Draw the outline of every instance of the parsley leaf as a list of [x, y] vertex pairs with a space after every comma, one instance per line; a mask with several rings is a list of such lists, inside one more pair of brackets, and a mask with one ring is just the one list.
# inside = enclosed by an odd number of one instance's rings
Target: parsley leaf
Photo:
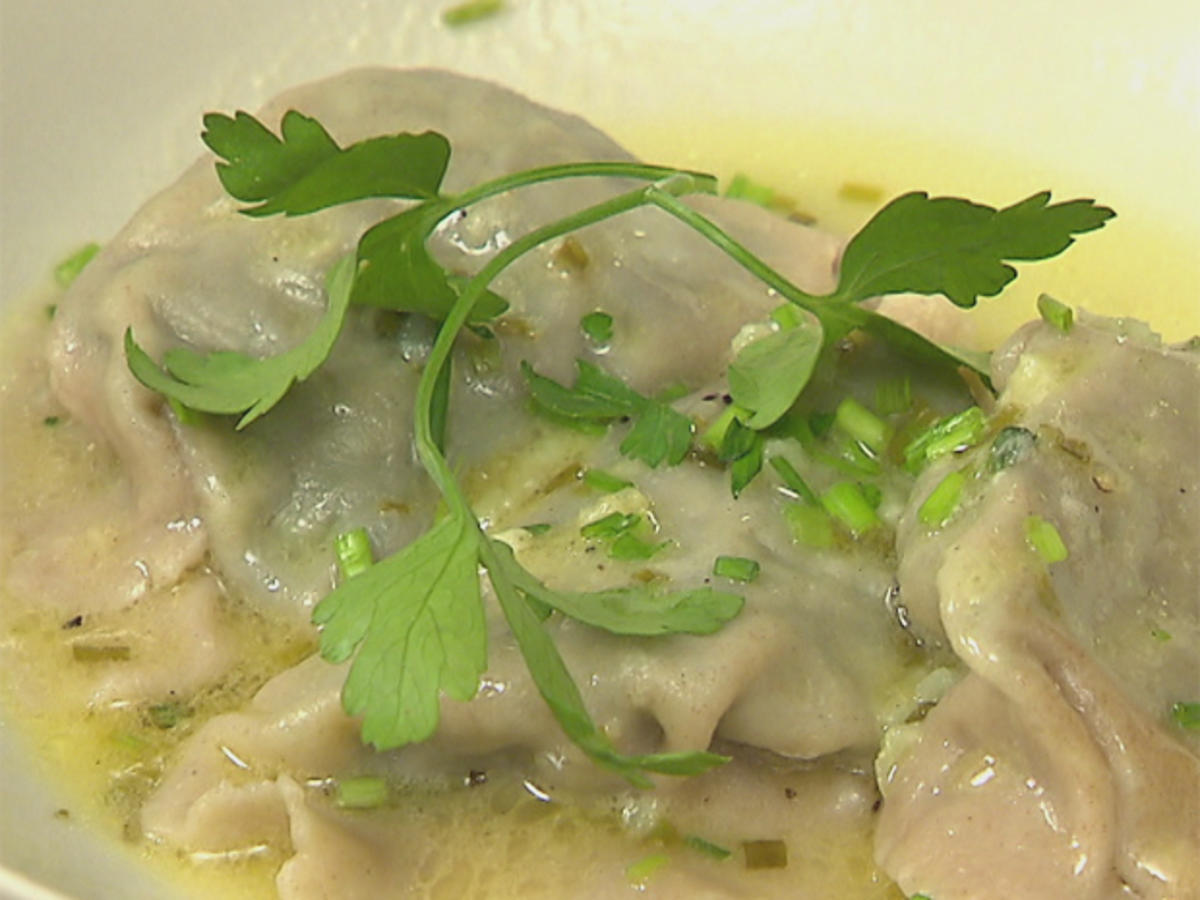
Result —
[[143, 385], [192, 410], [223, 414], [245, 413], [236, 425], [240, 430], [272, 408], [295, 382], [305, 380], [327, 357], [339, 333], [351, 295], [354, 268], [353, 259], [346, 257], [331, 267], [326, 277], [327, 309], [316, 329], [299, 345], [274, 357], [254, 358], [235, 351], [218, 351], [204, 355], [183, 347], [169, 349], [164, 356], [164, 370], [159, 368], [136, 342], [131, 329], [125, 332], [125, 352], [130, 370]]
[[[204, 356], [183, 348], [168, 351], [161, 370], [126, 332], [126, 356], [134, 376], [178, 405], [220, 413], [244, 413], [240, 428], [271, 408], [295, 382], [306, 377], [329, 355], [350, 302], [426, 314], [444, 320], [420, 378], [415, 402], [414, 441], [417, 456], [444, 499], [448, 513], [420, 538], [389, 558], [365, 566], [324, 599], [314, 611], [325, 659], [353, 660], [342, 694], [346, 709], [363, 717], [363, 739], [384, 748], [424, 739], [436, 728], [441, 693], [464, 700], [473, 696], [486, 665], [486, 632], [479, 579], [483, 565], [535, 683], [566, 734], [594, 759], [642, 787], [651, 784], [645, 773], [695, 774], [727, 760], [707, 751], [623, 756], [589, 716], [577, 686], [542, 623], [553, 610], [620, 634], [712, 633], [739, 612], [742, 598], [709, 589], [660, 593], [642, 585], [586, 594], [552, 591], [519, 565], [508, 548], [485, 536], [445, 457], [450, 351], [461, 328], [503, 312], [506, 304], [487, 287], [502, 270], [537, 246], [638, 206], [654, 204], [691, 227], [790, 302], [816, 316], [809, 324], [781, 320], [785, 330], [746, 348], [731, 367], [731, 389], [739, 409], [719, 440], [719, 456], [730, 464], [735, 496], [762, 467], [764, 431], [784, 417], [807, 382], [822, 350], [855, 329], [866, 330], [918, 357], [985, 370], [986, 358], [940, 346], [857, 304], [868, 297], [900, 291], [942, 293], [963, 307], [996, 293], [1016, 274], [1008, 262], [1046, 258], [1069, 246], [1075, 235], [1100, 227], [1113, 213], [1086, 200], [1051, 205], [1046, 192], [999, 211], [955, 198], [908, 194], [888, 205], [854, 238], [844, 255], [838, 289], [822, 298], [794, 286], [679, 198], [690, 192], [716, 192], [712, 177], [633, 163], [609, 162], [554, 165], [503, 176], [451, 197], [439, 194], [451, 152], [447, 139], [434, 133], [385, 135], [341, 148], [318, 121], [293, 110], [283, 116], [278, 137], [247, 113], [206, 116], [204, 140], [218, 156], [217, 173], [230, 195], [256, 205], [242, 211], [250, 216], [299, 215], [373, 196], [417, 200], [417, 204], [376, 225], [360, 239], [354, 261], [340, 262], [327, 276], [328, 309], [310, 338], [283, 354], [261, 360], [222, 350]], [[491, 196], [559, 178], [615, 176], [654, 182], [561, 218], [514, 240], [468, 279], [448, 273], [431, 257], [426, 242], [446, 215]], [[598, 368], [580, 360], [577, 382], [571, 389], [522, 366], [534, 404], [551, 416], [592, 426], [632, 420], [621, 451], [652, 466], [680, 463], [691, 445], [692, 423], [662, 399], [646, 398]]]
[[[464, 700], [472, 696], [486, 662], [486, 633], [480, 600], [479, 565], [483, 564], [533, 680], [566, 734], [597, 762], [616, 771], [637, 786], [651, 786], [645, 771], [690, 775], [723, 763], [728, 758], [705, 752], [623, 756], [589, 717], [578, 688], [541, 623], [551, 611], [553, 599], [606, 625], [652, 635], [681, 630], [708, 633], [740, 610], [740, 598], [702, 590], [678, 596], [655, 596], [636, 588], [603, 596], [581, 595], [556, 596], [520, 567], [507, 549], [485, 537], [445, 458], [439, 420], [444, 414], [440, 399], [454, 340], [495, 275], [534, 247], [578, 228], [647, 203], [644, 188], [619, 196], [527, 234], [503, 249], [467, 282], [447, 313], [417, 385], [413, 441], [420, 461], [443, 496], [449, 514], [417, 541], [344, 583], [317, 606], [313, 620], [322, 626], [321, 655], [332, 661], [344, 661], [357, 652], [343, 689], [343, 704], [350, 713], [363, 716], [363, 739], [383, 748], [426, 738], [437, 725], [439, 692]], [[623, 401], [651, 402], [600, 373], [598, 381]], [[694, 180], [674, 181], [672, 190], [696, 190]]]
[[782, 329], [746, 346], [729, 367], [728, 376], [730, 392], [735, 403], [754, 412], [743, 424], [754, 429], [764, 429], [782, 416], [796, 399], [795, 385], [806, 385], [817, 363], [823, 344], [823, 328], [815, 317], [810, 316], [794, 327]]
[[[452, 201], [429, 201], [378, 223], [361, 236], [357, 250], [359, 269], [355, 282], [352, 300], [355, 304], [422, 313], [437, 319], [443, 318], [460, 293], [460, 284], [435, 261], [429, 252], [426, 242], [441, 220], [451, 213], [455, 207]], [[471, 312], [470, 321], [480, 321], [492, 318], [504, 312], [509, 304], [491, 291], [485, 291]]]
[[578, 373], [575, 385], [570, 388], [539, 374], [528, 363], [522, 362], [522, 371], [536, 407], [554, 416], [574, 420], [608, 423], [627, 417], [633, 420], [633, 427], [620, 446], [622, 453], [655, 468], [664, 462], [674, 466], [681, 462], [690, 448], [693, 426], [691, 420], [665, 403], [642, 395], [591, 363], [581, 359], [576, 361]]
[[[820, 350], [835, 343], [857, 328], [879, 337], [905, 354], [941, 365], [967, 366], [988, 385], [988, 355], [937, 344], [903, 325], [860, 306], [859, 301], [894, 293], [943, 294], [958, 306], [973, 307], [980, 296], [995, 296], [1017, 273], [1009, 262], [1051, 258], [1071, 245], [1076, 235], [1100, 228], [1115, 213], [1086, 199], [1050, 204], [1050, 192], [1042, 192], [1001, 210], [953, 197], [933, 197], [917, 191], [895, 199], [881, 210], [849, 243], [841, 261], [838, 287], [829, 295], [815, 296], [795, 286], [707, 218], [670, 195], [654, 194], [651, 201], [702, 235], [783, 297], [816, 317], [819, 343], [815, 348], [785, 330], [744, 347], [730, 367], [731, 393], [738, 406], [750, 412], [744, 422], [757, 430], [771, 426], [789, 409], [807, 385]], [[735, 495], [761, 467], [761, 461], [738, 456], [733, 478]]]
[[475, 522], [451, 514], [399, 552], [371, 566], [343, 583], [318, 604], [311, 618], [323, 627], [320, 639], [321, 655], [334, 663], [346, 660], [359, 648], [343, 689], [343, 704], [348, 713], [363, 716], [362, 738], [382, 750], [427, 739], [435, 730], [439, 715], [439, 691], [463, 701], [473, 698], [487, 661], [486, 632], [477, 571], [479, 534]]
[[254, 117], [240, 110], [234, 117], [212, 112], [204, 117], [203, 141], [224, 161], [217, 164], [218, 175], [227, 191], [238, 200], [263, 202], [242, 212], [250, 216], [299, 215], [369, 197], [436, 198], [450, 157], [450, 145], [444, 136], [430, 131], [417, 135], [401, 133], [364, 140], [342, 150], [318, 121], [291, 109], [282, 118], [279, 138]]
[[745, 602], [741, 596], [706, 588], [677, 592], [665, 592], [643, 585], [590, 592], [553, 591], [517, 563], [510, 548], [501, 542], [493, 542], [501, 572], [522, 593], [574, 619], [615, 634], [646, 636], [679, 633], [702, 635], [714, 633], [738, 614]]
[[539, 692], [568, 737], [598, 763], [620, 774], [636, 787], [648, 788], [653, 785], [643, 772], [677, 775], [698, 774], [729, 761], [727, 757], [705, 751], [626, 756], [617, 752], [609, 739], [589, 715], [576, 683], [553, 642], [541, 624], [541, 618], [530, 600], [506, 574], [505, 557], [511, 558], [511, 550], [497, 542], [489, 541], [484, 557], [498, 601]]
[[955, 197], [931, 197], [922, 191], [905, 194], [888, 203], [851, 241], [842, 256], [838, 287], [829, 300], [851, 302], [896, 293], [942, 294], [960, 307], [974, 307], [979, 297], [996, 296], [1017, 274], [1007, 261], [1031, 261], [1052, 258], [1073, 243], [1074, 235], [1100, 228], [1114, 213], [1088, 199], [1049, 204], [1051, 192], [1043, 191], [1001, 210]]

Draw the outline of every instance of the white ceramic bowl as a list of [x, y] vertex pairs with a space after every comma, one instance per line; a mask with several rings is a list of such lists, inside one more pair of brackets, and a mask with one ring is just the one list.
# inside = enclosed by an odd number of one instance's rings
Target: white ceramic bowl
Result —
[[[455, 0], [205, 0], [121, 0], [4, 0], [0, 5], [0, 301], [9, 302], [46, 279], [50, 264], [84, 240], [103, 239], [201, 150], [197, 136], [202, 111], [254, 107], [281, 88], [358, 64], [438, 65], [499, 80], [548, 103], [585, 114], [642, 154], [780, 179], [835, 221], [843, 215], [829, 199], [830, 172], [897, 192], [909, 188], [972, 193], [989, 202], [1010, 202], [1047, 186], [1061, 195], [1095, 195], [1121, 214], [1074, 263], [1051, 277], [1067, 287], [1087, 285], [1093, 305], [1173, 319], [1171, 330], [1195, 329], [1200, 316], [1200, 49], [1200, 18], [1190, 0], [1057, 0], [912, 0], [903, 4], [886, 0], [509, 0], [502, 14], [462, 29], [446, 28], [438, 13]], [[64, 800], [57, 788], [38, 779], [13, 728], [0, 719], [0, 865], [0, 896], [43, 897], [39, 883], [80, 897], [163, 897], [167, 890], [106, 842], [52, 816]]]

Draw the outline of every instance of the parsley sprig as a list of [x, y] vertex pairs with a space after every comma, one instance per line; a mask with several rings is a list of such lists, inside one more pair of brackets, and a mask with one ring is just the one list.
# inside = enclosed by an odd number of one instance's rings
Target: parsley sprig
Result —
[[[589, 716], [577, 687], [542, 622], [553, 610], [622, 635], [711, 634], [742, 609], [740, 596], [709, 589], [662, 593], [641, 585], [591, 593], [555, 592], [524, 569], [505, 545], [486, 535], [447, 464], [443, 449], [451, 349], [460, 331], [471, 321], [493, 317], [506, 306], [487, 287], [501, 271], [538, 245], [649, 202], [650, 193], [681, 194], [698, 190], [715, 191], [715, 180], [660, 167], [623, 163], [593, 163], [550, 166], [498, 178], [458, 195], [440, 195], [450, 147], [439, 135], [394, 135], [340, 148], [316, 120], [291, 111], [284, 116], [278, 139], [249, 114], [206, 116], [205, 140], [222, 158], [218, 177], [235, 198], [259, 204], [243, 211], [250, 215], [300, 215], [368, 197], [400, 197], [419, 202], [364, 233], [354, 259], [339, 262], [327, 276], [328, 309], [314, 334], [288, 353], [258, 359], [224, 350], [203, 355], [187, 348], [170, 349], [160, 370], [127, 331], [126, 350], [131, 370], [143, 383], [185, 406], [218, 413], [242, 413], [241, 428], [271, 408], [294, 382], [307, 377], [329, 353], [350, 303], [418, 312], [443, 320], [417, 387], [413, 439], [419, 459], [441, 493], [446, 512], [426, 533], [394, 554], [348, 577], [315, 608], [312, 620], [321, 627], [320, 653], [334, 663], [353, 658], [342, 694], [347, 712], [362, 717], [362, 739], [384, 750], [425, 739], [437, 728], [441, 694], [463, 701], [473, 697], [487, 662], [487, 634], [480, 580], [482, 566], [537, 687], [566, 734], [592, 758], [639, 786], [649, 786], [648, 772], [681, 775], [702, 772], [726, 759], [704, 751], [628, 756], [620, 753]], [[455, 279], [434, 261], [425, 244], [439, 222], [454, 211], [501, 192], [560, 178], [597, 176], [659, 180], [546, 225], [514, 241], [469, 279]], [[690, 422], [663, 406], [663, 415]]]
[[[828, 346], [859, 328], [914, 356], [983, 371], [987, 358], [942, 346], [859, 305], [869, 297], [898, 292], [941, 293], [962, 307], [997, 293], [1016, 273], [1007, 262], [1050, 257], [1113, 214], [1087, 200], [1051, 205], [1045, 192], [1001, 211], [959, 199], [907, 194], [888, 205], [851, 241], [844, 256], [837, 290], [821, 298], [800, 290], [680, 198], [694, 192], [716, 193], [715, 179], [704, 174], [625, 162], [569, 163], [505, 175], [455, 195], [441, 193], [452, 149], [437, 133], [389, 135], [340, 147], [317, 120], [292, 110], [283, 117], [278, 137], [248, 113], [206, 115], [204, 140], [218, 155], [217, 172], [228, 193], [249, 204], [247, 216], [300, 215], [367, 198], [396, 198], [415, 202], [364, 233], [353, 256], [333, 265], [326, 278], [327, 310], [310, 336], [288, 352], [261, 359], [222, 349], [206, 353], [183, 347], [168, 349], [160, 369], [127, 331], [124, 347], [131, 371], [145, 385], [187, 408], [240, 416], [239, 429], [269, 411], [297, 381], [306, 379], [329, 355], [351, 304], [424, 314], [442, 322], [415, 393], [414, 442], [419, 460], [443, 497], [444, 513], [426, 533], [396, 553], [347, 576], [313, 611], [326, 660], [352, 661], [342, 695], [346, 711], [362, 717], [363, 740], [385, 749], [428, 738], [437, 726], [441, 693], [462, 701], [473, 697], [488, 659], [480, 573], [482, 567], [536, 685], [564, 732], [593, 759], [642, 787], [650, 784], [647, 773], [695, 774], [726, 760], [706, 751], [623, 756], [595, 724], [544, 623], [555, 611], [616, 634], [712, 634], [740, 611], [742, 598], [709, 588], [661, 593], [643, 585], [582, 594], [552, 590], [525, 569], [507, 546], [485, 533], [447, 463], [445, 452], [451, 350], [462, 328], [501, 315], [507, 304], [488, 287], [502, 270], [541, 244], [637, 207], [654, 205], [704, 236], [794, 306], [797, 314], [776, 316], [780, 330], [744, 348], [729, 369], [733, 413], [716, 447], [733, 472], [735, 495], [762, 467], [763, 434], [790, 410]], [[450, 274], [433, 259], [426, 244], [440, 222], [453, 212], [504, 192], [563, 178], [615, 176], [648, 183], [527, 233], [499, 252], [469, 279]], [[558, 417], [605, 424], [627, 419], [633, 424], [620, 449], [651, 466], [680, 463], [692, 444], [693, 424], [663, 400], [643, 396], [598, 367], [581, 360], [576, 384], [565, 387], [522, 366], [534, 403]]]
[[622, 419], [633, 420], [633, 426], [620, 445], [623, 454], [655, 468], [664, 462], [675, 466], [682, 461], [691, 447], [693, 427], [691, 420], [665, 403], [639, 394], [620, 380], [583, 359], [577, 360], [578, 376], [571, 389], [535, 372], [527, 362], [521, 365], [535, 407], [556, 416], [570, 420], [607, 423]]
[[473, 695], [486, 665], [486, 626], [482, 619], [478, 567], [483, 566], [536, 686], [565, 733], [595, 761], [620, 773], [636, 786], [650, 786], [645, 772], [680, 775], [699, 773], [727, 759], [705, 751], [631, 756], [621, 755], [589, 716], [575, 682], [542, 623], [547, 609], [556, 609], [596, 626], [624, 634], [712, 633], [741, 610], [742, 598], [707, 589], [658, 596], [639, 588], [584, 594], [554, 592], [522, 568], [506, 546], [484, 533], [445, 458], [434, 431], [435, 393], [457, 336], [491, 281], [506, 267], [537, 246], [592, 223], [647, 203], [649, 190], [691, 191], [698, 185], [690, 176], [677, 175], [658, 186], [630, 191], [531, 232], [507, 246], [470, 279], [443, 322], [416, 388], [414, 439], [419, 458], [442, 495], [448, 513], [431, 529], [399, 552], [342, 584], [317, 605], [312, 619], [323, 628], [320, 652], [331, 661], [343, 661], [359, 648], [343, 691], [345, 709], [363, 717], [363, 739], [382, 749], [427, 739], [436, 727], [439, 692], [464, 701]]
[[937, 344], [900, 324], [858, 305], [865, 300], [897, 293], [942, 294], [959, 307], [973, 307], [980, 297], [996, 296], [1017, 274], [1009, 262], [1050, 259], [1071, 245], [1075, 236], [1101, 227], [1115, 212], [1086, 199], [1050, 204], [1051, 192], [1043, 191], [1001, 210], [960, 198], [932, 197], [923, 192], [909, 192], [890, 202], [853, 237], [842, 256], [837, 287], [829, 295], [813, 295], [792, 284], [710, 220], [675, 198], [657, 197], [658, 206], [688, 224], [786, 299], [811, 315], [802, 330], [787, 329], [747, 346], [730, 367], [730, 388], [735, 403], [750, 412], [744, 424], [759, 431], [775, 422], [790, 408], [808, 382], [814, 363], [812, 347], [829, 347], [857, 328], [872, 334], [913, 357], [951, 366], [966, 366], [987, 380], [987, 356]]

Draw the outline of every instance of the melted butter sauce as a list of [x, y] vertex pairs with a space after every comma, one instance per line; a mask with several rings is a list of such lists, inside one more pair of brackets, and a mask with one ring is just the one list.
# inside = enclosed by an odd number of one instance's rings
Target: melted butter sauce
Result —
[[[1129, 197], [1018, 161], [995, 160], [982, 150], [945, 147], [838, 125], [836, 140], [815, 139], [823, 130], [780, 130], [723, 121], [719, 127], [688, 122], [688, 128], [642, 127], [630, 143], [641, 157], [713, 170], [725, 179], [740, 171], [786, 195], [825, 229], [851, 234], [889, 197], [913, 187], [1007, 205], [1049, 185], [1058, 199], [1091, 195], [1117, 209], [1120, 217], [1055, 261], [1021, 267], [1021, 278], [1000, 298], [984, 301], [976, 318], [980, 345], [990, 346], [1034, 313], [1034, 302], [1041, 291], [1098, 313], [1138, 315], [1177, 340], [1200, 330], [1200, 267], [1193, 250], [1200, 238], [1196, 223], [1164, 222], [1138, 212], [1143, 198]], [[89, 670], [64, 658], [60, 624], [24, 612], [4, 599], [2, 665], [21, 676], [6, 679], [1, 693], [7, 715], [20, 719], [49, 777], [66, 784], [76, 801], [68, 812], [72, 819], [116, 836], [135, 837], [136, 809], [152, 787], [173, 748], [207, 716], [242, 705], [268, 676], [290, 665], [309, 648], [302, 637], [275, 634], [234, 602], [222, 614], [234, 626], [248, 661], [220, 686], [195, 702], [194, 716], [166, 731], [130, 710], [93, 711], [84, 716], [52, 702], [53, 696], [85, 694]], [[627, 864], [671, 846], [661, 833], [631, 837], [608, 817], [538, 802], [500, 782], [483, 790], [450, 792], [436, 801], [413, 796], [382, 815], [403, 816], [436, 839], [441, 852], [419, 859], [421, 892], [431, 897], [522, 896], [557, 878], [568, 885], [581, 866], [580, 846], [588, 846], [588, 865], [603, 856], [607, 865]], [[28, 505], [71, 484], [82, 490], [113, 475], [111, 460], [79, 431], [46, 427], [54, 405], [44, 384], [45, 366], [21, 351], [39, 345], [47, 323], [42, 309], [54, 299], [48, 292], [7, 325], [2, 404], [4, 469], [20, 472], [20, 479], [6, 475], [6, 495], [16, 491]], [[901, 897], [873, 867], [870, 834], [854, 825], [823, 834], [805, 831], [799, 815], [788, 872], [763, 873], [812, 896]], [[200, 865], [182, 855], [142, 845], [135, 850], [192, 895], [246, 898], [270, 896], [282, 855], [276, 851]], [[863, 201], [864, 187], [878, 190], [880, 200]], [[727, 864], [704, 862], [719, 879]], [[680, 152], [680, 134], [686, 135], [692, 149]]]

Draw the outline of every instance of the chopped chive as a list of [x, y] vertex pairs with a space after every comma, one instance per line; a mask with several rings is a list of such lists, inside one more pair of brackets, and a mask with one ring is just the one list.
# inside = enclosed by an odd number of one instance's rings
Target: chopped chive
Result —
[[52, 415], [50, 416], [46, 416], [43, 420], [43, 424], [48, 427], [53, 427], [61, 424], [62, 418], [56, 415]]
[[1068, 550], [1059, 533], [1052, 523], [1035, 514], [1025, 518], [1025, 531], [1027, 542], [1047, 564], [1064, 561], [1068, 556]]
[[632, 482], [599, 469], [589, 469], [584, 472], [582, 479], [587, 486], [606, 493], [614, 493], [633, 486]]
[[912, 406], [911, 382], [908, 376], [885, 380], [876, 385], [875, 396], [875, 406], [881, 415], [889, 415], [907, 412]]
[[610, 558], [621, 560], [640, 560], [649, 559], [666, 546], [669, 542], [654, 544], [644, 541], [631, 533], [625, 532], [616, 537], [609, 549]]
[[953, 428], [938, 436], [928, 443], [925, 449], [925, 457], [928, 462], [945, 455], [963, 451], [977, 442], [986, 428], [984, 413], [977, 408], [973, 408], [971, 415], [967, 416]]
[[819, 502], [815, 494], [787, 458], [782, 456], [774, 456], [768, 461], [780, 476], [785, 486], [791, 491], [806, 502], [814, 505]]
[[905, 447], [903, 453], [906, 468], [911, 472], [919, 471], [924, 464], [946, 454], [964, 450], [978, 441], [986, 430], [986, 418], [980, 407], [972, 406], [961, 412], [938, 421], [912, 439]]
[[729, 556], [718, 556], [714, 562], [712, 571], [714, 575], [745, 583], [753, 582], [760, 574], [760, 566], [758, 562], [749, 558]]
[[851, 481], [843, 481], [835, 484], [825, 491], [820, 497], [823, 507], [834, 519], [842, 523], [856, 536], [865, 533], [879, 524], [878, 516], [864, 495], [859, 484]]
[[1173, 703], [1171, 710], [1171, 716], [1175, 723], [1186, 730], [1200, 730], [1200, 702], [1181, 702]]
[[776, 194], [774, 190], [767, 186], [753, 180], [743, 173], [736, 173], [730, 181], [725, 190], [725, 196], [734, 199], [745, 200], [764, 207], [770, 208], [776, 205]]
[[727, 859], [732, 855], [732, 851], [722, 846], [709, 841], [696, 835], [687, 835], [683, 837], [683, 843], [690, 848], [695, 850], [714, 859], [721, 860]]
[[834, 533], [832, 521], [823, 506], [798, 503], [787, 503], [784, 508], [786, 518], [793, 536], [796, 541], [810, 547], [822, 549], [831, 547], [834, 542]]
[[705, 430], [700, 437], [700, 442], [714, 452], [720, 453], [726, 441], [729, 431], [740, 415], [745, 416], [749, 412], [735, 404], [729, 404]]
[[812, 447], [809, 451], [811, 457], [814, 461], [831, 468], [845, 475], [856, 478], [873, 476], [879, 474], [879, 469], [866, 469], [848, 459], [834, 455], [819, 447]]
[[962, 472], [955, 471], [946, 475], [929, 494], [918, 510], [918, 516], [921, 522], [931, 528], [941, 527], [953, 514], [958, 506], [966, 479]]
[[614, 512], [584, 525], [580, 530], [583, 537], [604, 539], [617, 537], [633, 528], [641, 519], [640, 514], [626, 514], [618, 512]]
[[131, 648], [127, 645], [99, 644], [73, 643], [72, 648], [72, 656], [75, 661], [87, 663], [113, 661], [125, 661], [131, 659]]
[[57, 284], [64, 289], [70, 285], [100, 250], [99, 244], [93, 242], [86, 244], [56, 265], [53, 271], [54, 278]]
[[998, 433], [991, 446], [989, 453], [988, 469], [992, 472], [997, 472], [1014, 465], [1024, 459], [1036, 443], [1036, 435], [1027, 429], [1017, 426], [1007, 426]]
[[788, 863], [788, 856], [786, 843], [781, 840], [757, 840], [743, 842], [742, 846], [745, 856], [745, 864], [747, 869], [785, 868]]
[[183, 719], [191, 716], [193, 712], [191, 708], [177, 701], [173, 701], [154, 705], [147, 708], [146, 713], [151, 724], [160, 729], [165, 730], [173, 728]]
[[1047, 294], [1041, 293], [1037, 300], [1037, 309], [1042, 319], [1062, 333], [1068, 333], [1073, 325], [1073, 309]]
[[549, 532], [552, 526], [548, 523], [534, 523], [523, 526], [523, 530], [534, 536], [539, 536]]
[[54, 319], [57, 313], [57, 304], [50, 304], [45, 307], [45, 312], [47, 319], [52, 320]]
[[[757, 475], [762, 467], [765, 442], [761, 433], [750, 429], [741, 428], [739, 424], [738, 454], [730, 461], [731, 492], [734, 498], [738, 497], [742, 491]], [[726, 448], [723, 447], [720, 456], [725, 459]]]
[[626, 877], [630, 883], [638, 883], [646, 881], [656, 872], [670, 862], [670, 857], [665, 854], [654, 854], [643, 858], [629, 865], [626, 870]]
[[201, 420], [201, 413], [185, 405], [174, 397], [168, 397], [167, 401], [170, 408], [180, 424], [189, 426], [198, 424]]
[[918, 893], [910, 896], [909, 900], [933, 900], [929, 895], [922, 893]]
[[1165, 642], [1172, 639], [1172, 635], [1164, 629], [1157, 627], [1152, 627], [1150, 631], [1151, 636], [1156, 640], [1160, 642]]
[[613, 320], [612, 316], [601, 311], [595, 311], [582, 317], [580, 321], [581, 330], [595, 345], [606, 345], [613, 337]]
[[365, 809], [378, 808], [387, 802], [389, 793], [388, 786], [383, 778], [376, 776], [359, 776], [340, 780], [337, 782], [335, 803], [343, 809]]
[[349, 579], [359, 574], [372, 565], [374, 560], [369, 537], [365, 528], [361, 527], [338, 535], [335, 540], [335, 553], [339, 569], [343, 579]]
[[451, 27], [458, 27], [479, 21], [495, 15], [504, 9], [503, 0], [472, 0], [448, 8], [443, 11], [441, 17], [444, 24]]
[[876, 454], [882, 453], [886, 446], [890, 436], [890, 429], [885, 422], [852, 397], [846, 397], [839, 405], [835, 413], [834, 423], [837, 428], [850, 437], [866, 446]]
[[[835, 456], [818, 450], [813, 450], [813, 457], [833, 466], [846, 474], [871, 477], [881, 474], [882, 467], [869, 448], [858, 441], [846, 438], [836, 445], [839, 454]], [[836, 463], [830, 462], [837, 459]]]

